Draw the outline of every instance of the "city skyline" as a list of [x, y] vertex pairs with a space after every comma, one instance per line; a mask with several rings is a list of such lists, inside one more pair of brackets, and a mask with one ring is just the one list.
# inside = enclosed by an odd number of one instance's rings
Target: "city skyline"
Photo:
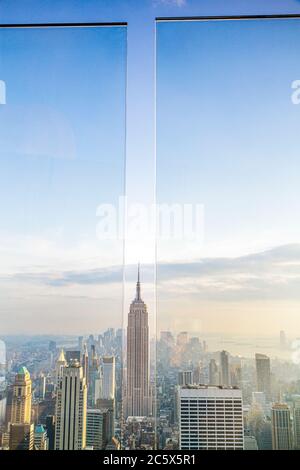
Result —
[[[238, 2], [234, 0], [72, 0], [2, 0], [0, 10], [0, 452], [10, 450], [88, 450], [101, 463], [138, 463], [138, 457], [126, 457], [126, 452], [145, 450], [149, 459], [156, 449], [160, 454], [149, 463], [197, 463], [199, 450], [300, 450], [300, 255], [298, 122], [300, 117], [299, 0]], [[115, 451], [123, 451], [122, 457], [114, 457]], [[105, 449], [111, 457], [102, 457]]]

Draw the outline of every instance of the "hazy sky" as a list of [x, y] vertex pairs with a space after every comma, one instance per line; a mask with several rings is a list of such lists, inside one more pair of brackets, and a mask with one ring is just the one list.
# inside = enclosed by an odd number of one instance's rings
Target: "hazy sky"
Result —
[[[157, 38], [157, 192], [159, 201], [205, 204], [205, 243], [158, 242], [158, 328], [167, 328], [272, 335], [282, 328], [297, 336], [299, 301], [299, 168], [297, 139], [300, 107], [291, 104], [291, 82], [300, 78], [299, 43], [299, 21], [184, 23], [159, 24]], [[115, 202], [124, 189], [126, 28], [56, 29], [45, 30], [0, 30], [0, 79], [7, 81], [7, 104], [0, 107], [0, 208], [0, 320], [3, 333], [45, 333], [97, 331], [122, 324], [122, 243], [99, 243], [96, 237], [96, 206], [102, 202]], [[130, 125], [138, 131], [130, 134], [136, 158], [129, 158], [129, 190], [147, 192], [152, 185], [149, 137], [139, 126], [142, 120], [151, 128], [153, 100], [153, 19], [155, 15], [276, 13], [300, 11], [299, 1], [237, 1], [159, 0], [101, 0], [52, 2], [30, 0], [25, 10], [22, 1], [5, 0], [1, 2], [0, 17], [2, 22], [33, 21], [129, 21], [130, 52], [128, 62], [130, 93]], [[133, 246], [128, 272], [130, 299], [133, 295], [136, 267], [144, 246]], [[143, 292], [153, 314], [151, 291], [152, 266], [143, 265]], [[141, 262], [148, 263], [146, 247]], [[136, 92], [138, 105], [131, 106]]]
[[168, 198], [171, 202], [202, 203], [205, 211], [204, 242], [158, 242], [158, 260], [170, 262], [175, 259], [183, 263], [173, 267], [171, 280], [164, 280], [163, 269], [158, 262], [159, 297], [158, 318], [182, 329], [188, 316], [192, 329], [218, 331], [272, 334], [282, 328], [300, 334], [298, 315], [300, 304], [299, 284], [300, 218], [300, 158], [299, 144], [300, 106], [291, 103], [291, 83], [300, 77], [299, 48], [300, 22], [296, 20], [244, 21], [162, 23], [158, 25], [157, 44], [157, 188], [159, 201]]

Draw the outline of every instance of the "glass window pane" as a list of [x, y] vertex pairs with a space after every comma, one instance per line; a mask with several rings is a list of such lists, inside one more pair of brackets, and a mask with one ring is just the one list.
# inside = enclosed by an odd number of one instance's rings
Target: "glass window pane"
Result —
[[[86, 344], [89, 357], [88, 396], [88, 407], [96, 405], [98, 399], [111, 398], [100, 391], [100, 366], [104, 355], [115, 356], [118, 403], [121, 399], [121, 358], [123, 313], [122, 290], [123, 254], [122, 227], [118, 225], [122, 217], [122, 197], [124, 193], [126, 62], [126, 27], [67, 27], [0, 28], [0, 226], [1, 263], [0, 274], [0, 311], [1, 337], [6, 341], [8, 360], [13, 359], [10, 383], [19, 367], [26, 366], [30, 371], [35, 397], [39, 400], [38, 383], [41, 374], [47, 376], [46, 393], [51, 394], [51, 387], [55, 387], [55, 364], [61, 349], [70, 361], [77, 357], [71, 351], [80, 350], [82, 363]], [[45, 416], [41, 416], [36, 422], [45, 422]]]
[[[170, 389], [180, 382], [241, 387], [245, 406], [253, 406], [253, 392], [263, 392], [261, 399], [267, 404], [264, 412], [270, 416], [272, 401], [280, 399], [286, 403], [291, 384], [298, 380], [298, 353], [297, 332], [299, 328], [299, 216], [300, 204], [298, 131], [300, 119], [299, 92], [300, 78], [299, 43], [300, 23], [298, 19], [193, 21], [162, 21], [157, 23], [157, 199], [160, 215], [157, 254], [158, 383], [169, 383], [163, 394], [159, 391], [160, 406], [172, 410]], [[169, 207], [169, 218], [162, 205]]]

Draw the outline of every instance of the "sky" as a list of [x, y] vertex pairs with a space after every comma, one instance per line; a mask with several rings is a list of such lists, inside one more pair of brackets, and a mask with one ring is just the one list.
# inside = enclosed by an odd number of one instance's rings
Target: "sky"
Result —
[[[214, 1], [132, 0], [45, 1], [28, 0], [25, 10], [23, 1], [2, 0], [0, 8], [1, 22], [88, 21], [128, 21], [128, 28], [31, 30], [0, 30], [0, 79], [7, 81], [7, 105], [0, 107], [1, 202], [1, 220], [0, 315], [3, 333], [87, 333], [122, 323], [122, 243], [97, 241], [95, 230], [97, 203], [115, 201], [124, 190], [124, 149], [126, 144], [126, 190], [130, 200], [152, 201], [156, 181], [158, 201], [205, 204], [204, 243], [159, 241], [157, 275], [158, 299], [157, 328], [239, 334], [276, 334], [282, 328], [297, 335], [299, 300], [297, 290], [299, 225], [297, 136], [300, 107], [291, 104], [291, 81], [300, 78], [298, 47], [298, 21], [262, 22], [160, 23], [157, 32], [156, 128], [157, 132], [156, 179], [155, 174], [154, 16], [277, 13], [298, 13], [300, 9], [299, 1]], [[145, 240], [134, 241], [126, 246], [127, 276], [125, 307], [133, 296], [137, 262], [142, 261], [143, 293], [153, 320], [155, 308], [153, 294], [155, 246]], [[127, 118], [125, 139], [125, 104]]]

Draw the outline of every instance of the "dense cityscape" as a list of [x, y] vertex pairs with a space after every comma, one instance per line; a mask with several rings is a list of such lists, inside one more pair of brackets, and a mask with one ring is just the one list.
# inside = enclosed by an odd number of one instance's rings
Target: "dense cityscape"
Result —
[[157, 341], [150, 340], [147, 307], [142, 298], [139, 273], [135, 297], [129, 309], [127, 329], [109, 329], [97, 336], [79, 337], [7, 337], [0, 344], [0, 450], [121, 450], [144, 449], [192, 450], [199, 449], [269, 450], [300, 449], [300, 372], [296, 357], [284, 332], [280, 332], [278, 339], [278, 358], [257, 352], [251, 357], [231, 354], [225, 350], [212, 350], [206, 340], [181, 332], [161, 331]]

